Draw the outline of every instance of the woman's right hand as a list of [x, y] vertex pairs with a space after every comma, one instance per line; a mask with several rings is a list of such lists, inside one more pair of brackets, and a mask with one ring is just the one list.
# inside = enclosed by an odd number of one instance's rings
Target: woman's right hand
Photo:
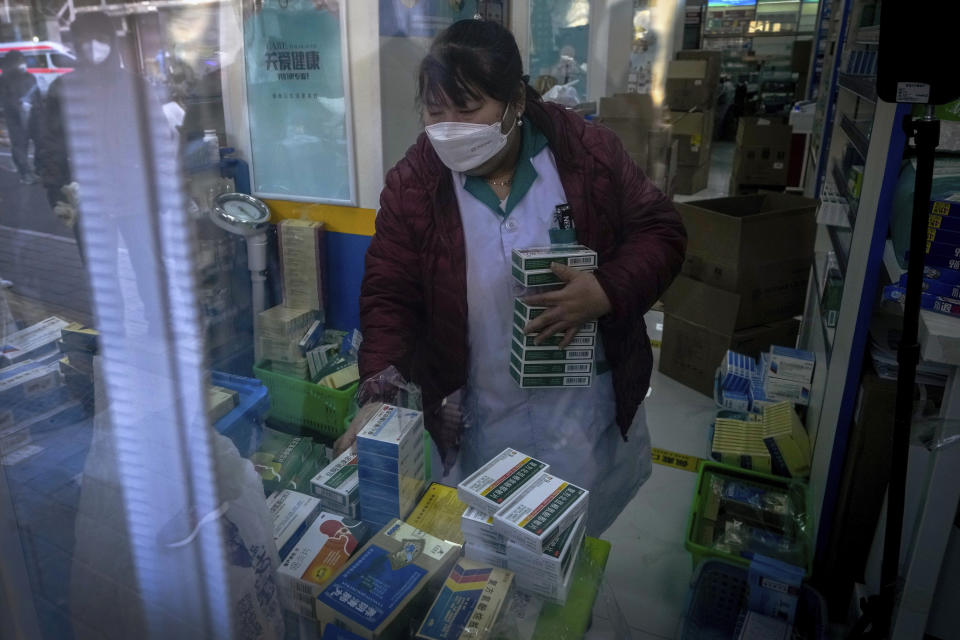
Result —
[[354, 417], [345, 433], [337, 439], [334, 445], [335, 456], [338, 456], [351, 447], [354, 443], [358, 434], [381, 406], [381, 402], [369, 402], [359, 409]]

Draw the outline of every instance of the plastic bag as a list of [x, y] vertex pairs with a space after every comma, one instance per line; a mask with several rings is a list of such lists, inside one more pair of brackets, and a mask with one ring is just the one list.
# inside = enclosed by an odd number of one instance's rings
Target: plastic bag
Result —
[[392, 365], [378, 374], [370, 377], [361, 384], [358, 390], [356, 401], [358, 407], [362, 407], [371, 402], [380, 402], [422, 411], [422, 400], [421, 391], [418, 385], [408, 382], [396, 368]]
[[567, 84], [560, 84], [556, 85], [543, 94], [543, 100], [560, 104], [569, 107], [575, 107], [581, 102], [580, 97], [574, 86], [578, 81], [574, 81]]
[[716, 550], [739, 556], [750, 557], [756, 554], [762, 554], [804, 567], [807, 555], [807, 538], [806, 513], [801, 485], [780, 489], [741, 479], [714, 475], [711, 481], [709, 503], [706, 509], [707, 518], [713, 523], [714, 536], [711, 546]]
[[220, 508], [211, 514], [198, 514], [191, 510], [185, 510], [158, 533], [158, 542], [172, 553], [193, 553], [189, 548], [201, 527], [216, 521], [220, 526], [228, 563], [227, 578], [231, 588], [232, 604], [233, 637], [252, 640], [284, 637], [284, 621], [275, 577], [280, 561], [273, 539], [273, 521], [264, 501], [261, 480], [250, 462], [242, 458], [233, 443], [225, 437], [215, 433], [214, 443], [219, 485], [224, 501]]
[[[171, 613], [157, 611], [162, 603], [142, 603], [128, 528], [122, 482], [116, 464], [116, 440], [111, 423], [101, 368], [101, 358], [94, 357], [95, 400], [94, 434], [81, 481], [81, 493], [75, 527], [76, 541], [70, 577], [70, 605], [76, 638], [132, 638], [148, 636], [148, 620], [144, 606], [155, 606], [154, 616], [163, 616], [163, 624], [170, 637], [190, 637], [193, 631]], [[226, 437], [214, 434], [213, 446], [217, 472], [216, 480], [224, 503], [211, 514], [197, 514], [186, 508], [157, 528], [156, 543], [160, 553], [193, 554], [192, 545], [199, 527], [220, 523], [228, 565], [226, 573], [231, 591], [231, 615], [234, 625], [234, 638], [281, 638], [285, 633], [275, 580], [279, 560], [273, 540], [273, 523], [263, 498], [262, 484], [251, 463], [241, 458], [234, 444]]]

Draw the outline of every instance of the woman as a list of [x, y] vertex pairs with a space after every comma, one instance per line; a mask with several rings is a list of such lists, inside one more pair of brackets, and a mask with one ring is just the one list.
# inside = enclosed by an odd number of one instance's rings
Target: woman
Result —
[[[647, 392], [653, 358], [642, 317], [679, 272], [687, 238], [676, 210], [633, 163], [612, 131], [585, 122], [575, 112], [543, 102], [523, 78], [518, 48], [511, 33], [495, 23], [471, 20], [456, 23], [437, 37], [419, 69], [419, 99], [426, 132], [387, 175], [374, 237], [368, 250], [360, 303], [363, 342], [359, 355], [362, 378], [367, 379], [392, 366], [421, 387], [427, 427], [447, 470], [457, 461], [464, 477], [509, 445], [550, 464], [557, 476], [591, 490], [587, 534], [600, 535], [621, 511], [650, 473], [649, 438], [640, 404]], [[541, 331], [540, 339], [562, 333], [564, 347], [584, 323], [599, 319], [599, 343], [594, 383], [587, 389], [520, 390], [508, 372], [514, 297], [526, 293], [511, 281], [511, 249], [547, 245], [555, 206], [564, 202], [571, 206], [578, 241], [597, 251], [600, 266], [594, 274], [553, 267], [566, 284], [561, 290], [528, 296], [528, 302], [551, 308], [526, 326], [526, 333]], [[443, 399], [462, 389], [462, 421], [444, 421]]]

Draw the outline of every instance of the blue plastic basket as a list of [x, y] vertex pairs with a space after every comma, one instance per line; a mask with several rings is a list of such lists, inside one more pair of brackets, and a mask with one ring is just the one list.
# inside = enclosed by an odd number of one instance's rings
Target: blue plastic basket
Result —
[[[681, 640], [735, 640], [740, 613], [746, 607], [748, 595], [748, 569], [721, 560], [709, 559], [699, 565], [691, 581], [686, 613], [682, 623]], [[803, 584], [798, 605], [793, 634], [795, 640], [824, 640], [827, 636], [826, 607], [822, 597], [813, 589]]]
[[214, 371], [210, 374], [212, 384], [238, 392], [238, 403], [229, 413], [218, 420], [214, 425], [217, 432], [231, 439], [243, 457], [249, 457], [259, 446], [262, 437], [264, 420], [270, 406], [269, 396], [266, 388], [257, 378], [250, 378]]

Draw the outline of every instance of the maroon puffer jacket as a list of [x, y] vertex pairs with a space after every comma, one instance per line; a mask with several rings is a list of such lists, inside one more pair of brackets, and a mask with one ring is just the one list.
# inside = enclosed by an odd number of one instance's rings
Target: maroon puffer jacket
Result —
[[[441, 162], [424, 134], [387, 176], [376, 221], [376, 231], [367, 253], [360, 300], [360, 316], [363, 339], [358, 358], [363, 380], [393, 365], [422, 388], [426, 425], [442, 454], [459, 447], [459, 428], [444, 427], [438, 415], [442, 399], [467, 384], [468, 365], [467, 281], [464, 236], [450, 172]], [[617, 420], [624, 438], [638, 407], [648, 391], [653, 356], [643, 317], [679, 272], [686, 248], [686, 235], [681, 219], [668, 198], [648, 180], [610, 130], [587, 122], [572, 111], [540, 101], [527, 105], [528, 114], [536, 108], [553, 123], [553, 131], [545, 131], [574, 220], [579, 242], [598, 252], [599, 268], [594, 274], [612, 303], [612, 311], [600, 320], [599, 327], [612, 373], [617, 403]]]

